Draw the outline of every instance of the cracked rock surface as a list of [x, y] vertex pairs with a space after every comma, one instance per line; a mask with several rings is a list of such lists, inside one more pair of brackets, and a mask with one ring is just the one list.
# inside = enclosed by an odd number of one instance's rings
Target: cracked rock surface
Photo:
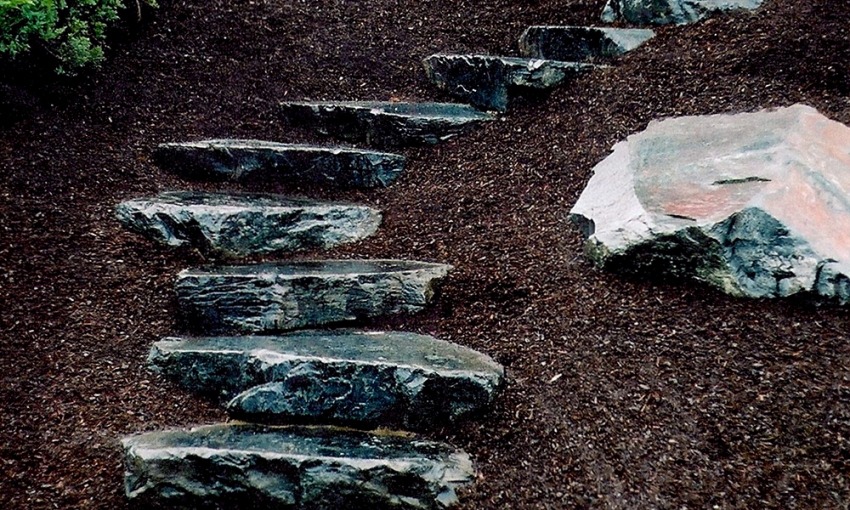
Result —
[[403, 332], [306, 331], [279, 336], [168, 338], [156, 343], [148, 359], [152, 368], [177, 381], [187, 389], [225, 403], [233, 416], [251, 421], [282, 422], [295, 420], [322, 423], [350, 423], [367, 427], [383, 426], [421, 429], [444, 425], [491, 406], [503, 382], [504, 369], [488, 356], [464, 347], [429, 336]]
[[448, 273], [452, 266], [424, 262], [397, 260], [330, 260], [236, 266], [209, 266], [181, 271], [175, 284], [181, 315], [191, 329], [214, 332], [233, 330], [249, 332], [275, 331], [311, 327], [391, 314], [419, 312], [432, 301], [438, 284]]
[[424, 59], [423, 65], [429, 78], [435, 85], [460, 99], [483, 109], [503, 112], [508, 109], [511, 94], [523, 90], [543, 90], [552, 88], [560, 84], [565, 80], [576, 76], [580, 73], [598, 67], [591, 64], [548, 60], [480, 55], [461, 55], [435, 54]]
[[762, 4], [764, 0], [608, 0], [605, 6], [602, 17], [603, 21], [610, 22], [623, 21], [640, 25], [658, 25], [675, 24], [680, 25], [694, 23], [706, 17], [717, 13], [756, 9]]
[[315, 509], [326, 508], [359, 509], [389, 508], [396, 509], [443, 509], [457, 502], [454, 489], [473, 480], [475, 472], [468, 455], [447, 445], [393, 433], [376, 434], [329, 428], [285, 428], [243, 424], [201, 426], [191, 430], [174, 430], [148, 433], [125, 438], [122, 442], [125, 455], [125, 491], [131, 501], [143, 506], [189, 509], [200, 508]]
[[349, 188], [366, 188], [385, 187], [395, 181], [404, 170], [405, 158], [400, 155], [366, 150], [278, 143], [259, 140], [215, 139], [193, 142], [160, 144], [154, 152], [154, 160], [160, 165], [188, 178], [241, 181], [255, 180], [270, 181], [276, 180], [301, 182]]
[[774, 298], [807, 293], [844, 304], [850, 302], [850, 128], [826, 118], [809, 106], [796, 106], [752, 113], [675, 118], [651, 123], [647, 129], [616, 145], [612, 154], [600, 164], [570, 214], [588, 237], [586, 251], [597, 264], [616, 271], [694, 277], [733, 295]]
[[175, 247], [191, 247], [211, 256], [234, 257], [283, 251], [288, 252], [309, 249], [327, 249], [346, 243], [358, 241], [375, 233], [381, 221], [381, 212], [365, 206], [297, 199], [265, 194], [228, 194], [193, 192], [166, 192], [153, 197], [132, 199], [118, 204], [116, 211], [119, 221], [130, 230], [162, 244]]
[[431, 145], [452, 138], [471, 128], [493, 119], [493, 117], [468, 105], [449, 103], [419, 103], [360, 101], [345, 101], [341, 102], [281, 102], [281, 114], [290, 124], [310, 126], [323, 134], [345, 139], [380, 146]]
[[563, 26], [531, 26], [525, 30], [519, 41], [520, 52], [526, 57], [564, 61], [584, 61], [590, 59], [608, 59], [622, 55], [635, 49], [655, 36], [654, 30], [646, 29], [633, 29], [602, 27]]

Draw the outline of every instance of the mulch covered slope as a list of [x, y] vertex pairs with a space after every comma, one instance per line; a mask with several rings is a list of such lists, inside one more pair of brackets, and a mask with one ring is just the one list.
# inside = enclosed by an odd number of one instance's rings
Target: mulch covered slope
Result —
[[[511, 379], [497, 410], [482, 419], [428, 434], [466, 449], [477, 460], [481, 479], [462, 495], [462, 508], [838, 508], [850, 501], [850, 317], [848, 310], [801, 303], [734, 299], [692, 283], [628, 280], [593, 269], [582, 256], [582, 239], [565, 217], [596, 165], [615, 142], [664, 116], [746, 111], [803, 102], [844, 123], [850, 123], [850, 3], [831, 0], [767, 1], [757, 13], [719, 17], [695, 26], [661, 29], [657, 38], [608, 70], [587, 75], [544, 99], [524, 102], [502, 121], [434, 148], [408, 150], [409, 172], [392, 188], [366, 193], [277, 187], [274, 191], [363, 202], [383, 208], [386, 221], [375, 238], [331, 253], [334, 257], [395, 257], [447, 262], [457, 266], [435, 309], [422, 315], [376, 322], [373, 326], [426, 332], [481, 350], [506, 365]], [[16, 94], [20, 106], [4, 110], [0, 143], [0, 508], [124, 508], [119, 437], [135, 432], [224, 420], [223, 412], [145, 370], [145, 356], [152, 341], [179, 331], [171, 285], [178, 270], [203, 261], [195, 253], [164, 250], [121, 230], [112, 213], [120, 199], [170, 189], [224, 189], [228, 186], [184, 182], [152, 165], [149, 152], [158, 142], [211, 137], [254, 137], [285, 141], [317, 141], [310, 133], [290, 129], [276, 120], [275, 103], [285, 99], [444, 99], [425, 80], [418, 61], [436, 51], [510, 53], [526, 24], [597, 24], [604, 0], [372, 1], [167, 0], [134, 41], [119, 48], [100, 74], [78, 86], [75, 97]]]

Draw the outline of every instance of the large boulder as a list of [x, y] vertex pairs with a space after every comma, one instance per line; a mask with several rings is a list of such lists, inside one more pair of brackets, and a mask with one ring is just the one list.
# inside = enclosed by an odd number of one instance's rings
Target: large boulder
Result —
[[526, 29], [519, 40], [520, 51], [525, 57], [564, 61], [605, 60], [622, 55], [635, 49], [655, 36], [654, 30], [646, 29], [638, 29], [603, 27], [561, 26], [531, 26]]
[[432, 301], [438, 284], [452, 268], [447, 265], [405, 260], [327, 260], [235, 266], [209, 266], [186, 270], [179, 274], [175, 285], [180, 311], [188, 326], [193, 329], [212, 332], [233, 330], [251, 332], [276, 331], [318, 326], [400, 313], [414, 313], [423, 309]]
[[245, 336], [237, 337], [170, 338], [155, 343], [148, 358], [151, 367], [194, 391], [223, 402], [233, 416], [253, 422], [299, 422], [352, 424], [363, 427], [383, 426], [422, 429], [444, 425], [485, 409], [492, 404], [503, 381], [504, 369], [487, 356], [467, 348], [428, 336], [404, 332], [304, 331], [272, 337]]
[[468, 455], [447, 445], [387, 432], [381, 434], [360, 432], [336, 428], [286, 428], [241, 424], [199, 427], [195, 429], [154, 432], [128, 437], [122, 441], [125, 458], [125, 492], [129, 500], [145, 508], [192, 509], [202, 508], [229, 509], [339, 509], [368, 510], [379, 508], [406, 510], [436, 510], [446, 508], [457, 502], [455, 488], [473, 481], [475, 472]]
[[642, 25], [690, 24], [717, 13], [745, 10], [752, 10], [758, 8], [765, 0], [608, 0], [603, 12], [602, 19], [607, 22], [625, 21], [633, 24]]
[[405, 158], [397, 154], [338, 147], [320, 147], [255, 140], [231, 139], [214, 139], [194, 142], [168, 143], [159, 145], [154, 152], [154, 159], [157, 164], [187, 178], [198, 179], [244, 181], [282, 181], [290, 183], [307, 184], [348, 188], [364, 188], [385, 187], [395, 181], [404, 169]]
[[159, 243], [174, 247], [191, 247], [211, 256], [236, 257], [255, 254], [312, 249], [325, 249], [360, 240], [375, 233], [381, 221], [381, 212], [369, 207], [358, 205], [298, 199], [266, 194], [183, 192], [166, 192], [153, 197], [137, 198], [123, 202], [116, 207], [117, 218], [126, 228]]
[[493, 120], [493, 116], [477, 110], [469, 105], [449, 103], [414, 102], [348, 101], [332, 102], [320, 101], [316, 102], [285, 102], [280, 105], [282, 118], [288, 123], [312, 128], [322, 134], [378, 146], [430, 145], [447, 140], [485, 122]]
[[592, 64], [523, 58], [482, 55], [468, 55], [434, 54], [424, 59], [423, 63], [427, 76], [435, 85], [460, 99], [483, 109], [503, 112], [508, 109], [510, 96], [518, 92], [539, 91], [554, 88], [566, 80], [596, 67]]
[[570, 214], [588, 237], [585, 251], [598, 265], [614, 270], [646, 274], [662, 273], [698, 278], [734, 295], [757, 297], [785, 297], [800, 293], [813, 294], [843, 303], [850, 301], [850, 128], [824, 117], [811, 107], [797, 105], [787, 108], [740, 114], [674, 118], [651, 123], [646, 130], [615, 145], [613, 153], [595, 168], [593, 176]]

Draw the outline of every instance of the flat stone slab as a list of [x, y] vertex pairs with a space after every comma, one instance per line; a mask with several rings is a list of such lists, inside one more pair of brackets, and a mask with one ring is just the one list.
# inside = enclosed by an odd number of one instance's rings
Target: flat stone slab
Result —
[[154, 152], [154, 159], [157, 164], [187, 178], [196, 179], [243, 181], [279, 181], [312, 184], [345, 188], [367, 188], [386, 187], [396, 180], [405, 168], [405, 157], [397, 154], [355, 149], [320, 147], [253, 140], [216, 139], [193, 142], [160, 144]]
[[309, 126], [326, 135], [381, 146], [430, 145], [452, 138], [467, 130], [495, 118], [468, 105], [449, 103], [427, 103], [348, 101], [344, 102], [286, 102], [281, 104], [281, 111], [285, 120], [291, 124]]
[[233, 416], [253, 422], [279, 423], [295, 422], [352, 424], [367, 427], [384, 426], [423, 429], [444, 425], [485, 409], [492, 404], [503, 382], [504, 369], [488, 356], [467, 348], [429, 336], [403, 332], [307, 331], [278, 336], [168, 338], [153, 345], [149, 359], [152, 368], [175, 380], [188, 389], [223, 402]]
[[272, 427], [244, 424], [200, 426], [191, 430], [170, 430], [127, 437], [122, 441], [125, 458], [125, 490], [127, 498], [134, 503], [146, 507], [187, 509], [206, 508], [229, 509], [360, 509], [385, 508], [419, 510], [445, 509], [457, 502], [456, 487], [473, 482], [475, 471], [468, 455], [447, 445], [391, 433], [377, 434], [330, 428]]
[[424, 59], [423, 64], [428, 77], [435, 85], [460, 99], [483, 109], [503, 112], [507, 110], [511, 94], [523, 90], [541, 90], [550, 89], [579, 74], [597, 67], [593, 64], [547, 60], [477, 55], [459, 55], [435, 54]]
[[375, 233], [381, 221], [381, 212], [365, 206], [295, 199], [265, 194], [228, 194], [193, 192], [166, 192], [153, 197], [133, 199], [120, 203], [116, 209], [117, 218], [128, 229], [162, 244], [175, 247], [191, 247], [212, 256], [232, 257], [286, 251], [313, 249], [327, 249], [346, 243], [358, 241]]
[[693, 23], [714, 14], [744, 10], [753, 10], [759, 7], [765, 0], [608, 0], [603, 11], [602, 20], [610, 23], [622, 21], [639, 25], [658, 25], [675, 24], [680, 25]]
[[583, 61], [591, 59], [609, 59], [622, 55], [635, 49], [655, 36], [655, 32], [649, 29], [631, 29], [600, 27], [563, 26], [531, 26], [525, 30], [519, 41], [520, 52], [524, 57], [565, 61]]
[[432, 300], [438, 284], [452, 268], [448, 265], [402, 260], [330, 260], [238, 266], [210, 266], [182, 271], [178, 276], [176, 286], [179, 307], [187, 324], [196, 330], [217, 332], [232, 330], [250, 332], [276, 331], [347, 322], [378, 316], [422, 311]]
[[615, 145], [613, 154], [599, 164], [571, 214], [589, 237], [586, 246], [589, 256], [602, 267], [644, 274], [668, 274], [697, 278], [734, 295], [772, 298], [803, 294], [845, 303], [850, 302], [850, 128], [823, 116], [809, 106], [797, 105], [788, 108], [741, 114], [675, 118], [651, 123], [646, 130]]

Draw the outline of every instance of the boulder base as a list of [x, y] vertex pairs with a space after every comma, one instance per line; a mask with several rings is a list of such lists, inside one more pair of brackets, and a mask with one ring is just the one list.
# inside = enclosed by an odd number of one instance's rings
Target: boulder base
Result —
[[361, 509], [386, 508], [412, 510], [447, 508], [458, 500], [454, 489], [473, 480], [474, 472], [469, 456], [446, 445], [395, 434], [375, 434], [327, 428], [279, 428], [242, 424], [199, 427], [192, 430], [175, 430], [149, 433], [125, 438], [122, 442], [125, 454], [125, 492], [130, 501], [147, 507], [188, 509], [205, 508], [230, 509], [255, 508], [260, 510], [283, 509]]
[[370, 427], [383, 426], [421, 429], [444, 425], [491, 406], [505, 375], [502, 367], [481, 353], [428, 336], [402, 332], [306, 331], [275, 337], [169, 338], [154, 344], [149, 359], [151, 366], [195, 392], [210, 396], [226, 404], [232, 415], [249, 421], [339, 423]]
[[677, 118], [651, 123], [646, 130], [615, 146], [613, 154], [602, 161], [570, 214], [588, 236], [587, 253], [599, 265], [620, 271], [695, 277], [734, 295], [757, 297], [784, 297], [802, 293], [848, 304], [850, 298], [850, 128], [826, 118], [810, 107], [798, 105], [788, 108], [743, 114]]
[[623, 21], [639, 25], [658, 25], [675, 24], [680, 25], [693, 23], [713, 14], [743, 10], [752, 10], [758, 8], [764, 0], [608, 0], [603, 12], [602, 19], [607, 22]]
[[312, 327], [392, 314], [419, 312], [432, 301], [438, 284], [452, 266], [414, 261], [392, 260], [330, 260], [238, 266], [211, 266], [181, 271], [176, 282], [178, 305], [188, 326], [197, 330], [217, 332], [233, 330], [251, 332], [275, 331]]
[[154, 197], [129, 200], [117, 205], [116, 212], [119, 220], [126, 228], [162, 244], [175, 247], [191, 247], [212, 256], [235, 257], [255, 254], [312, 249], [325, 249], [360, 240], [375, 233], [381, 221], [381, 212], [365, 206], [294, 199], [274, 195], [258, 194], [227, 194], [192, 192], [167, 192]]

